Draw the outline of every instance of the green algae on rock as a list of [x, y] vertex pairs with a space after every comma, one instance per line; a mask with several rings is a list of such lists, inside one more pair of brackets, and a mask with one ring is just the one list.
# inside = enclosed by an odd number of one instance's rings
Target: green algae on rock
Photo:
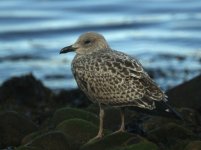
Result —
[[24, 145], [30, 142], [39, 136], [47, 133], [51, 130], [48, 129], [42, 129], [44, 130], [39, 130], [26, 135], [23, 139], [22, 138], [21, 144]]
[[159, 149], [157, 145], [151, 142], [147, 141], [143, 141], [135, 144], [133, 144], [129, 146], [122, 150], [158, 150]]
[[53, 132], [49, 132], [41, 135], [36, 138], [32, 141], [29, 143], [25, 145], [28, 146], [36, 148], [43, 150], [70, 150], [70, 145], [64, 133], [63, 133], [59, 131], [51, 131]]
[[69, 139], [73, 145], [78, 147], [84, 144], [93, 137], [95, 136], [98, 130], [98, 127], [92, 123], [85, 120], [79, 119], [70, 119], [62, 122], [58, 125], [56, 129], [64, 133]]
[[45, 150], [40, 148], [35, 147], [27, 146], [21, 146], [15, 149], [16, 150]]
[[[147, 147], [151, 148], [151, 150], [157, 150], [157, 146], [153, 143], [152, 143], [137, 135], [124, 132], [120, 132], [118, 133], [114, 133], [106, 136], [102, 139], [91, 143], [87, 143], [82, 146], [81, 149], [82, 150], [106, 150], [104, 149], [111, 150], [131, 150], [133, 146], [134, 149], [135, 147], [137, 148], [141, 146], [142, 148]], [[144, 149], [140, 149], [138, 150], [142, 150]]]
[[141, 141], [141, 142], [127, 146], [123, 146], [119, 148], [109, 149], [107, 150], [159, 150], [158, 146], [155, 144], [151, 142], [147, 141]]
[[159, 116], [151, 116], [151, 117], [143, 122], [143, 130], [144, 128], [145, 132], [148, 132], [152, 130], [157, 129], [162, 126], [166, 124], [171, 123], [181, 124], [183, 122], [180, 120], [170, 118], [166, 118]]
[[[120, 115], [120, 110], [117, 108], [105, 106], [104, 111], [105, 109], [105, 114], [106, 114], [104, 118], [104, 128], [114, 131], [118, 129], [119, 129], [120, 124], [121, 120]], [[133, 120], [136, 116], [136, 112], [130, 110], [126, 110], [125, 113], [125, 119], [126, 117], [125, 121], [126, 125], [130, 120]], [[99, 114], [99, 109], [98, 104], [92, 104], [88, 106], [85, 110], [91, 112], [95, 114]]]
[[0, 146], [4, 147], [11, 146], [16, 146], [20, 145], [22, 138], [26, 135], [34, 131], [36, 131], [37, 128], [35, 124], [30, 121], [26, 118], [22, 116], [16, 112], [11, 111], [9, 112], [4, 112], [0, 114]]
[[97, 116], [92, 113], [90, 113], [90, 112], [75, 108], [65, 107], [63, 108], [61, 108], [57, 110], [54, 114], [52, 118], [52, 122], [54, 125], [58, 125], [60, 123], [65, 120], [76, 118], [82, 119], [93, 123], [96, 124], [100, 123], [99, 122], [98, 118], [97, 117]]
[[188, 144], [184, 150], [201, 150], [201, 140], [197, 141], [193, 141]]
[[168, 123], [166, 124], [161, 126], [155, 129], [150, 131], [148, 134], [148, 139], [149, 139], [156, 142], [157, 143], [161, 143], [166, 146], [164, 147], [170, 148], [174, 147], [175, 143], [176, 145], [177, 143], [187, 139], [195, 139], [196, 137], [193, 133], [193, 132], [187, 129], [182, 126], [178, 125], [174, 123]]

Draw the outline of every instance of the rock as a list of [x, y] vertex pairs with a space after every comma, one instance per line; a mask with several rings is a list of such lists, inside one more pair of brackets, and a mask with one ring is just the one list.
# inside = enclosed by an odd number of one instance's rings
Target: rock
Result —
[[22, 138], [21, 144], [24, 145], [30, 142], [39, 136], [47, 133], [51, 130], [48, 129], [42, 129], [44, 130], [39, 130], [26, 135], [23, 139]]
[[181, 124], [182, 122], [183, 121], [179, 120], [163, 117], [155, 116], [151, 116], [151, 117], [143, 122], [143, 128], [145, 131], [146, 132], [150, 132], [152, 130], [157, 129], [162, 126], [166, 124], [171, 123]]
[[60, 123], [65, 120], [76, 118], [82, 119], [93, 123], [95, 124], [99, 124], [99, 120], [97, 116], [92, 113], [79, 109], [67, 107], [63, 107], [65, 108], [58, 109], [54, 114], [52, 118], [52, 122], [54, 125], [58, 125]]
[[186, 123], [196, 125], [201, 125], [200, 123], [201, 123], [199, 119], [200, 115], [196, 110], [189, 108], [180, 108], [179, 110], [182, 115], [182, 116], [184, 119]]
[[136, 144], [133, 144], [129, 146], [124, 147], [126, 146], [124, 146], [119, 148], [109, 149], [110, 150], [158, 150], [159, 149], [156, 144], [153, 143], [148, 141], [143, 141]]
[[51, 91], [47, 88], [38, 80], [31, 74], [27, 75], [19, 77], [14, 77], [4, 82], [0, 88], [0, 103], [7, 103], [17, 105], [24, 105], [34, 107], [38, 105], [38, 103], [44, 102], [49, 100], [51, 96]]
[[148, 133], [148, 139], [152, 140], [150, 141], [155, 141], [157, 143], [161, 143], [165, 145], [165, 147], [169, 147], [169, 149], [179, 142], [185, 140], [195, 139], [196, 137], [191, 131], [187, 129], [182, 126], [178, 125], [174, 123], [167, 123], [154, 129], [149, 132]]
[[14, 77], [6, 81], [1, 85], [0, 90], [0, 100], [1, 110], [4, 111], [10, 110], [19, 112], [26, 115], [28, 117], [32, 120], [39, 125], [43, 124], [43, 123], [47, 118], [51, 116], [53, 111], [55, 111], [55, 110], [57, 106], [55, 102], [54, 104], [53, 97], [53, 92], [49, 89], [44, 86], [41, 81], [37, 80], [32, 74], [28, 74], [20, 77]]
[[122, 150], [158, 150], [159, 149], [157, 145], [151, 142], [147, 141], [144, 141], [140, 142], [136, 144], [131, 145], [127, 147], [124, 149]]
[[9, 146], [18, 146], [21, 142], [22, 138], [26, 135], [34, 131], [36, 131], [37, 128], [36, 125], [22, 116], [15, 112], [4, 112], [0, 114], [0, 144], [1, 148], [3, 148]]
[[79, 89], [72, 89], [70, 90], [62, 90], [54, 96], [54, 100], [57, 104], [59, 103], [60, 105], [68, 103], [69, 104], [74, 107], [84, 107], [88, 106], [91, 102], [92, 101], [89, 101], [85, 94]]
[[188, 144], [189, 143], [192, 141], [187, 139], [185, 140], [178, 140], [176, 144], [171, 146], [173, 147], [170, 149], [175, 150], [184, 150], [185, 148]]
[[37, 150], [70, 150], [70, 145], [66, 137], [62, 132], [56, 131], [51, 131], [53, 132], [49, 132], [44, 134], [40, 136], [39, 136], [29, 143], [25, 145], [27, 146], [37, 148]]
[[70, 142], [73, 146], [77, 147], [77, 148], [85, 143], [90, 139], [96, 136], [96, 135], [98, 131], [98, 127], [92, 123], [85, 120], [79, 119], [68, 119], [70, 120], [66, 120], [59, 124], [56, 129], [62, 132], [68, 137], [71, 142]]
[[45, 150], [43, 149], [34, 147], [28, 146], [21, 146], [15, 149], [16, 150]]
[[147, 147], [152, 150], [157, 150], [157, 146], [154, 144], [137, 135], [131, 134], [124, 132], [126, 133], [119, 133], [111, 134], [109, 135], [104, 137], [103, 139], [95, 141], [96, 142], [87, 143], [81, 147], [81, 150], [117, 150], [130, 150], [134, 149], [138, 150], [138, 149], [136, 149], [141, 147], [141, 149], [139, 149], [140, 150]]
[[184, 150], [201, 150], [201, 140], [197, 141], [193, 141], [188, 144]]
[[[119, 129], [121, 122], [120, 113], [120, 109], [112, 107], [104, 107], [105, 112], [104, 123], [104, 128], [114, 131], [118, 129]], [[129, 124], [129, 121], [134, 120], [136, 117], [136, 113], [133, 111], [126, 109], [125, 114], [125, 123], [126, 125]], [[94, 104], [90, 105], [84, 110], [89, 111], [97, 115], [98, 117], [99, 113], [99, 106], [97, 104]]]
[[191, 80], [184, 83], [173, 88], [168, 91], [167, 92], [169, 103], [173, 105], [171, 106], [182, 107], [186, 107], [195, 109], [200, 110], [201, 110], [201, 79], [201, 75], [199, 75]]

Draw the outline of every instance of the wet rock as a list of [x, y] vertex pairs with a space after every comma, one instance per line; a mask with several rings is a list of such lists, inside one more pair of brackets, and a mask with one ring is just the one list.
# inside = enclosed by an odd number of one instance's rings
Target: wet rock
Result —
[[159, 144], [160, 143], [162, 143], [166, 147], [170, 149], [176, 144], [181, 141], [185, 140], [189, 139], [188, 140], [197, 138], [191, 131], [187, 129], [182, 126], [178, 125], [174, 123], [168, 123], [151, 130], [148, 134], [148, 139], [151, 139], [149, 140], [154, 141]]
[[37, 106], [43, 102], [47, 101], [51, 99], [51, 91], [47, 88], [38, 80], [31, 74], [27, 75], [26, 75], [19, 77], [14, 77], [9, 80], [5, 81], [0, 88], [0, 103], [7, 103], [15, 105], [24, 105], [33, 107]]
[[0, 114], [0, 146], [1, 148], [9, 146], [18, 146], [21, 142], [22, 138], [26, 135], [34, 131], [36, 131], [37, 128], [36, 125], [22, 116], [15, 112], [4, 112]]
[[170, 149], [175, 150], [184, 150], [187, 145], [192, 141], [187, 139], [185, 140], [178, 140], [176, 144], [171, 146], [173, 147]]
[[21, 144], [24, 145], [30, 142], [39, 136], [45, 134], [49, 132], [50, 131], [47, 127], [47, 129], [39, 130], [26, 135], [21, 141]]
[[[121, 122], [120, 117], [120, 110], [115, 108], [110, 107], [106, 107], [104, 108], [105, 112], [104, 123], [104, 128], [106, 128], [115, 131], [113, 130], [117, 130], [119, 127]], [[85, 110], [89, 111], [94, 112], [94, 115], [95, 113], [98, 117], [99, 113], [99, 106], [96, 104], [94, 104], [90, 106]], [[126, 121], [128, 121], [127, 116], [126, 117]]]
[[74, 107], [86, 107], [92, 102], [90, 101], [89, 101], [85, 94], [79, 89], [72, 89], [70, 90], [62, 90], [54, 96], [54, 101], [58, 104], [56, 105], [61, 104], [61, 106], [64, 104], [68, 104]]
[[80, 109], [67, 107], [63, 107], [65, 108], [58, 109], [54, 114], [52, 118], [52, 122], [54, 125], [58, 125], [60, 123], [65, 120], [76, 118], [82, 119], [93, 123], [98, 125], [99, 121], [98, 117], [94, 114]]
[[[45, 75], [45, 78], [48, 79], [52, 80], [52, 79], [56, 80], [57, 79], [66, 79], [67, 78], [65, 73], [65, 75], [63, 74], [48, 74], [50, 75]], [[72, 77], [71, 75], [70, 77]]]
[[46, 59], [38, 56], [34, 56], [30, 54], [30, 55], [27, 54], [19, 55], [14, 54], [16, 55], [12, 55], [4, 57], [0, 57], [0, 61], [24, 61], [33, 60], [37, 60], [44, 59], [42, 60]]
[[201, 118], [199, 118], [200, 114], [195, 110], [190, 108], [180, 108], [179, 110], [182, 115], [182, 116], [184, 119], [186, 123], [196, 125], [201, 125], [200, 123], [201, 123], [199, 119]]
[[155, 116], [151, 116], [151, 117], [143, 122], [143, 128], [145, 131], [146, 132], [153, 131], [151, 130], [157, 129], [162, 126], [167, 124], [170, 123], [182, 124], [183, 122], [180, 120], [173, 119], [164, 117]]
[[21, 146], [15, 149], [16, 150], [45, 150], [43, 149], [34, 147], [28, 146]]
[[129, 146], [124, 147], [126, 146], [123, 146], [123, 147], [108, 149], [111, 150], [159, 150], [159, 149], [156, 144], [153, 143], [148, 141], [141, 141], [141, 142], [134, 144], [133, 144]]
[[201, 75], [199, 75], [191, 80], [184, 83], [173, 88], [168, 91], [167, 92], [169, 102], [174, 106], [179, 107], [186, 107], [195, 109], [200, 110], [201, 110]]
[[28, 146], [33, 147], [38, 149], [45, 150], [70, 150], [70, 145], [66, 137], [62, 132], [57, 131], [54, 131], [47, 133], [40, 136], [39, 136], [29, 143], [25, 145]]
[[37, 80], [32, 74], [28, 74], [20, 77], [14, 77], [4, 82], [0, 88], [0, 98], [1, 110], [4, 111], [8, 111], [6, 110], [12, 111], [16, 111], [26, 115], [28, 117], [32, 120], [39, 125], [43, 124], [44, 121], [49, 117], [50, 117], [55, 110], [57, 106], [55, 102], [53, 100], [53, 92], [51, 91], [43, 85], [41, 81]]
[[126, 133], [121, 133], [111, 134], [107, 136], [106, 135], [103, 139], [95, 141], [96, 142], [87, 143], [81, 147], [81, 150], [106, 150], [104, 149], [111, 150], [129, 150], [134, 149], [138, 150], [137, 148], [139, 148], [139, 150], [142, 150], [148, 147], [148, 149], [156, 150], [158, 149], [156, 145], [150, 142], [149, 142], [143, 138], [137, 135], [131, 134], [124, 132]]
[[69, 140], [72, 146], [78, 148], [85, 143], [90, 139], [96, 136], [96, 135], [98, 131], [98, 127], [92, 123], [85, 120], [79, 119], [71, 119], [64, 121], [57, 126], [57, 130], [58, 130], [62, 132], [68, 137], [69, 137]]
[[184, 150], [201, 150], [201, 140], [199, 141], [193, 141], [188, 144]]
[[[114, 131], [118, 129], [120, 126], [121, 122], [120, 113], [120, 109], [112, 107], [106, 107], [104, 108], [105, 112], [104, 123], [104, 128]], [[126, 109], [125, 116], [125, 123], [126, 125], [129, 124], [130, 121], [135, 119], [136, 117], [136, 113], [133, 111]], [[98, 104], [92, 104], [88, 106], [85, 110], [86, 110], [95, 114], [98, 116], [99, 114], [99, 108]]]

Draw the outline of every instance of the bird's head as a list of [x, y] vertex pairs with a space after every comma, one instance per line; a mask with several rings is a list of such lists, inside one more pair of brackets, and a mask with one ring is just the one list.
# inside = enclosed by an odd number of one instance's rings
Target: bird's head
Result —
[[109, 49], [109, 45], [108, 45], [106, 40], [105, 39], [101, 34], [93, 32], [89, 32], [82, 34], [77, 40], [75, 43], [69, 46], [65, 47], [61, 49], [60, 54], [74, 51], [78, 54], [89, 54], [96, 51], [104, 49]]

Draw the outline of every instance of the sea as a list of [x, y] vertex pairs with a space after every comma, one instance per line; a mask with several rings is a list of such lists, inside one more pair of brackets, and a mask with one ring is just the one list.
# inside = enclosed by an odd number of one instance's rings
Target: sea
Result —
[[75, 54], [71, 53], [64, 55], [59, 55], [60, 49], [75, 42], [79, 35], [85, 32], [94, 31], [103, 34], [112, 49], [118, 50], [128, 54], [138, 59], [153, 79], [165, 90], [167, 90], [191, 79], [201, 73], [201, 0], [0, 0], [0, 85], [9, 78], [29, 74], [33, 74], [37, 79], [42, 81], [46, 86], [54, 90], [71, 89], [78, 87], [71, 72], [71, 62]]

